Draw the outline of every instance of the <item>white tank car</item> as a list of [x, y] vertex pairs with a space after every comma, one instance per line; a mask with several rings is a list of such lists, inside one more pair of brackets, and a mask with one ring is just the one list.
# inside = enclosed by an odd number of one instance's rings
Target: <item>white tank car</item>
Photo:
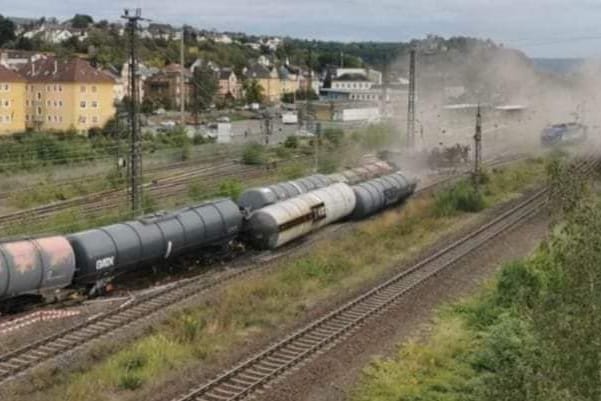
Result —
[[337, 183], [260, 209], [253, 212], [248, 222], [248, 240], [256, 247], [262, 249], [275, 249], [293, 240], [329, 224], [345, 218], [353, 212], [356, 202], [355, 193], [349, 185], [342, 183]]

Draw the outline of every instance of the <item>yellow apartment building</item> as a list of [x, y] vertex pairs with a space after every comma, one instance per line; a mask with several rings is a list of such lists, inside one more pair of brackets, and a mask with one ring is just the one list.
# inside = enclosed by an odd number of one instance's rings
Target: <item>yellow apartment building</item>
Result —
[[25, 131], [25, 114], [24, 109], [26, 84], [25, 79], [15, 72], [1, 65], [0, 66], [0, 135], [11, 134]]
[[114, 116], [115, 110], [113, 89], [115, 82], [110, 76], [92, 67], [87, 61], [77, 58], [62, 60], [53, 57], [49, 57], [28, 63], [21, 68], [20, 72], [26, 81], [24, 106], [25, 112], [24, 120], [27, 128], [54, 131], [74, 129], [78, 132], [85, 133], [91, 128], [104, 126], [108, 120]]
[[263, 95], [266, 103], [275, 103], [279, 102], [282, 94], [281, 89], [281, 85], [278, 70], [274, 68], [267, 67], [257, 64], [250, 67], [246, 72], [247, 79], [255, 79], [263, 89]]

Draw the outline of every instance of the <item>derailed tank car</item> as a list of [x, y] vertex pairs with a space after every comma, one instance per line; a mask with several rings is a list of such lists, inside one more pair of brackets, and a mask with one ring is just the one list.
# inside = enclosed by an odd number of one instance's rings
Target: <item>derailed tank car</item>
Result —
[[313, 191], [263, 208], [253, 212], [247, 224], [247, 239], [252, 245], [260, 249], [275, 249], [295, 239], [303, 236], [322, 227], [342, 219], [351, 214], [355, 207], [355, 195], [351, 187], [343, 183], [337, 183], [324, 188]]
[[26, 240], [11, 241], [0, 244], [0, 301], [30, 296], [42, 296], [51, 298], [55, 290], [67, 287], [71, 284], [75, 269], [75, 257], [70, 244], [65, 237], [59, 236], [48, 237]]
[[279, 183], [264, 187], [251, 188], [243, 192], [239, 198], [238, 203], [240, 209], [249, 213], [260, 208], [288, 199], [295, 197], [313, 190], [325, 187], [335, 182], [323, 174], [317, 174], [290, 181]]
[[394, 168], [389, 163], [382, 161], [377, 161], [375, 162], [369, 163], [356, 168], [346, 170], [339, 173], [332, 174], [328, 176], [333, 182], [343, 182], [352, 185], [388, 174], [394, 171]]
[[238, 200], [238, 204], [245, 213], [249, 214], [253, 211], [272, 204], [298, 196], [302, 194], [340, 182], [352, 185], [367, 180], [391, 173], [394, 169], [389, 163], [382, 161], [375, 161], [353, 169], [349, 169], [339, 173], [327, 175], [317, 174], [290, 181], [280, 183], [264, 187], [251, 188], [243, 192]]
[[77, 259], [77, 268], [75, 276], [75, 285], [89, 287], [91, 293], [102, 287], [105, 281], [120, 273], [140, 267], [148, 267], [176, 256], [188, 251], [195, 251], [214, 246], [225, 245], [238, 236], [242, 225], [242, 216], [236, 204], [229, 199], [222, 199], [189, 207], [170, 213], [150, 215], [136, 220], [86, 231], [67, 236]]
[[351, 217], [354, 219], [361, 219], [377, 213], [386, 208], [399, 203], [411, 195], [415, 189], [418, 182], [414, 179], [410, 179], [399, 172], [398, 172], [361, 183], [352, 187], [356, 197], [356, 204]]

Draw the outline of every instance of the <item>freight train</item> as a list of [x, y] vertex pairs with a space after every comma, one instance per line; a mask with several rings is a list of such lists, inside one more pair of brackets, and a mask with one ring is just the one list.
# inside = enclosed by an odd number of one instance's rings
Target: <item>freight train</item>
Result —
[[0, 243], [0, 310], [6, 311], [26, 301], [37, 300], [55, 301], [73, 290], [91, 296], [102, 293], [115, 277], [131, 270], [152, 268], [185, 253], [212, 253], [237, 243], [259, 249], [275, 249], [324, 226], [345, 219], [362, 219], [400, 202], [412, 194], [416, 186], [416, 180], [399, 173], [388, 163], [376, 162], [362, 167], [331, 175], [314, 175], [265, 187], [249, 189], [242, 194], [237, 203], [228, 198], [217, 199], [171, 212], [157, 213], [134, 220], [61, 236], [14, 240]]

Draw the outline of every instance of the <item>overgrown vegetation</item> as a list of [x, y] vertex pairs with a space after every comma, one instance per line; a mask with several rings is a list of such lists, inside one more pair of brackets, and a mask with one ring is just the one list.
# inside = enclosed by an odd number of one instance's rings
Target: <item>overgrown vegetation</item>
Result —
[[550, 180], [555, 189], [552, 194], [553, 208], [564, 219], [533, 256], [525, 260], [507, 264], [499, 274], [495, 284], [478, 297], [446, 309], [441, 315], [430, 340], [425, 344], [410, 343], [402, 346], [396, 358], [377, 361], [366, 369], [364, 378], [354, 397], [355, 401], [418, 400], [472, 400], [476, 401], [519, 400], [541, 401], [556, 400], [598, 400], [601, 396], [601, 362], [599, 346], [601, 339], [601, 322], [598, 311], [601, 307], [601, 270], [598, 263], [601, 258], [601, 201], [598, 196], [587, 196], [584, 179], [573, 168], [555, 161], [549, 168]]
[[251, 143], [246, 145], [243, 151], [242, 159], [245, 164], [252, 165], [257, 165], [264, 164], [266, 161], [265, 147], [257, 143]]
[[483, 193], [477, 190], [473, 184], [467, 181], [462, 181], [449, 189], [441, 192], [436, 195], [435, 206], [436, 213], [440, 216], [450, 216], [459, 212], [478, 212], [485, 208], [486, 205]]
[[[135, 390], [140, 399], [147, 397], [162, 385], [165, 379], [177, 374], [190, 363], [214, 363], [223, 352], [245, 342], [249, 336], [261, 334], [294, 320], [317, 303], [342, 290], [356, 289], [415, 254], [424, 246], [432, 243], [450, 230], [463, 226], [472, 220], [460, 214], [442, 217], [435, 213], [433, 198], [412, 199], [403, 209], [386, 212], [372, 220], [364, 222], [353, 232], [338, 239], [320, 241], [313, 246], [311, 253], [299, 258], [278, 261], [271, 274], [247, 277], [242, 281], [230, 284], [213, 300], [174, 315], [168, 321], [137, 341], [92, 367], [87, 371], [53, 378], [48, 381], [53, 387], [35, 395], [27, 394], [27, 401], [60, 399], [66, 401], [106, 400], [110, 397], [126, 396], [123, 392]], [[528, 162], [512, 168], [519, 169], [532, 168]], [[496, 199], [502, 200], [504, 196], [495, 193]], [[518, 186], [510, 188], [512, 192], [519, 190]], [[531, 184], [538, 177], [532, 176]]]

